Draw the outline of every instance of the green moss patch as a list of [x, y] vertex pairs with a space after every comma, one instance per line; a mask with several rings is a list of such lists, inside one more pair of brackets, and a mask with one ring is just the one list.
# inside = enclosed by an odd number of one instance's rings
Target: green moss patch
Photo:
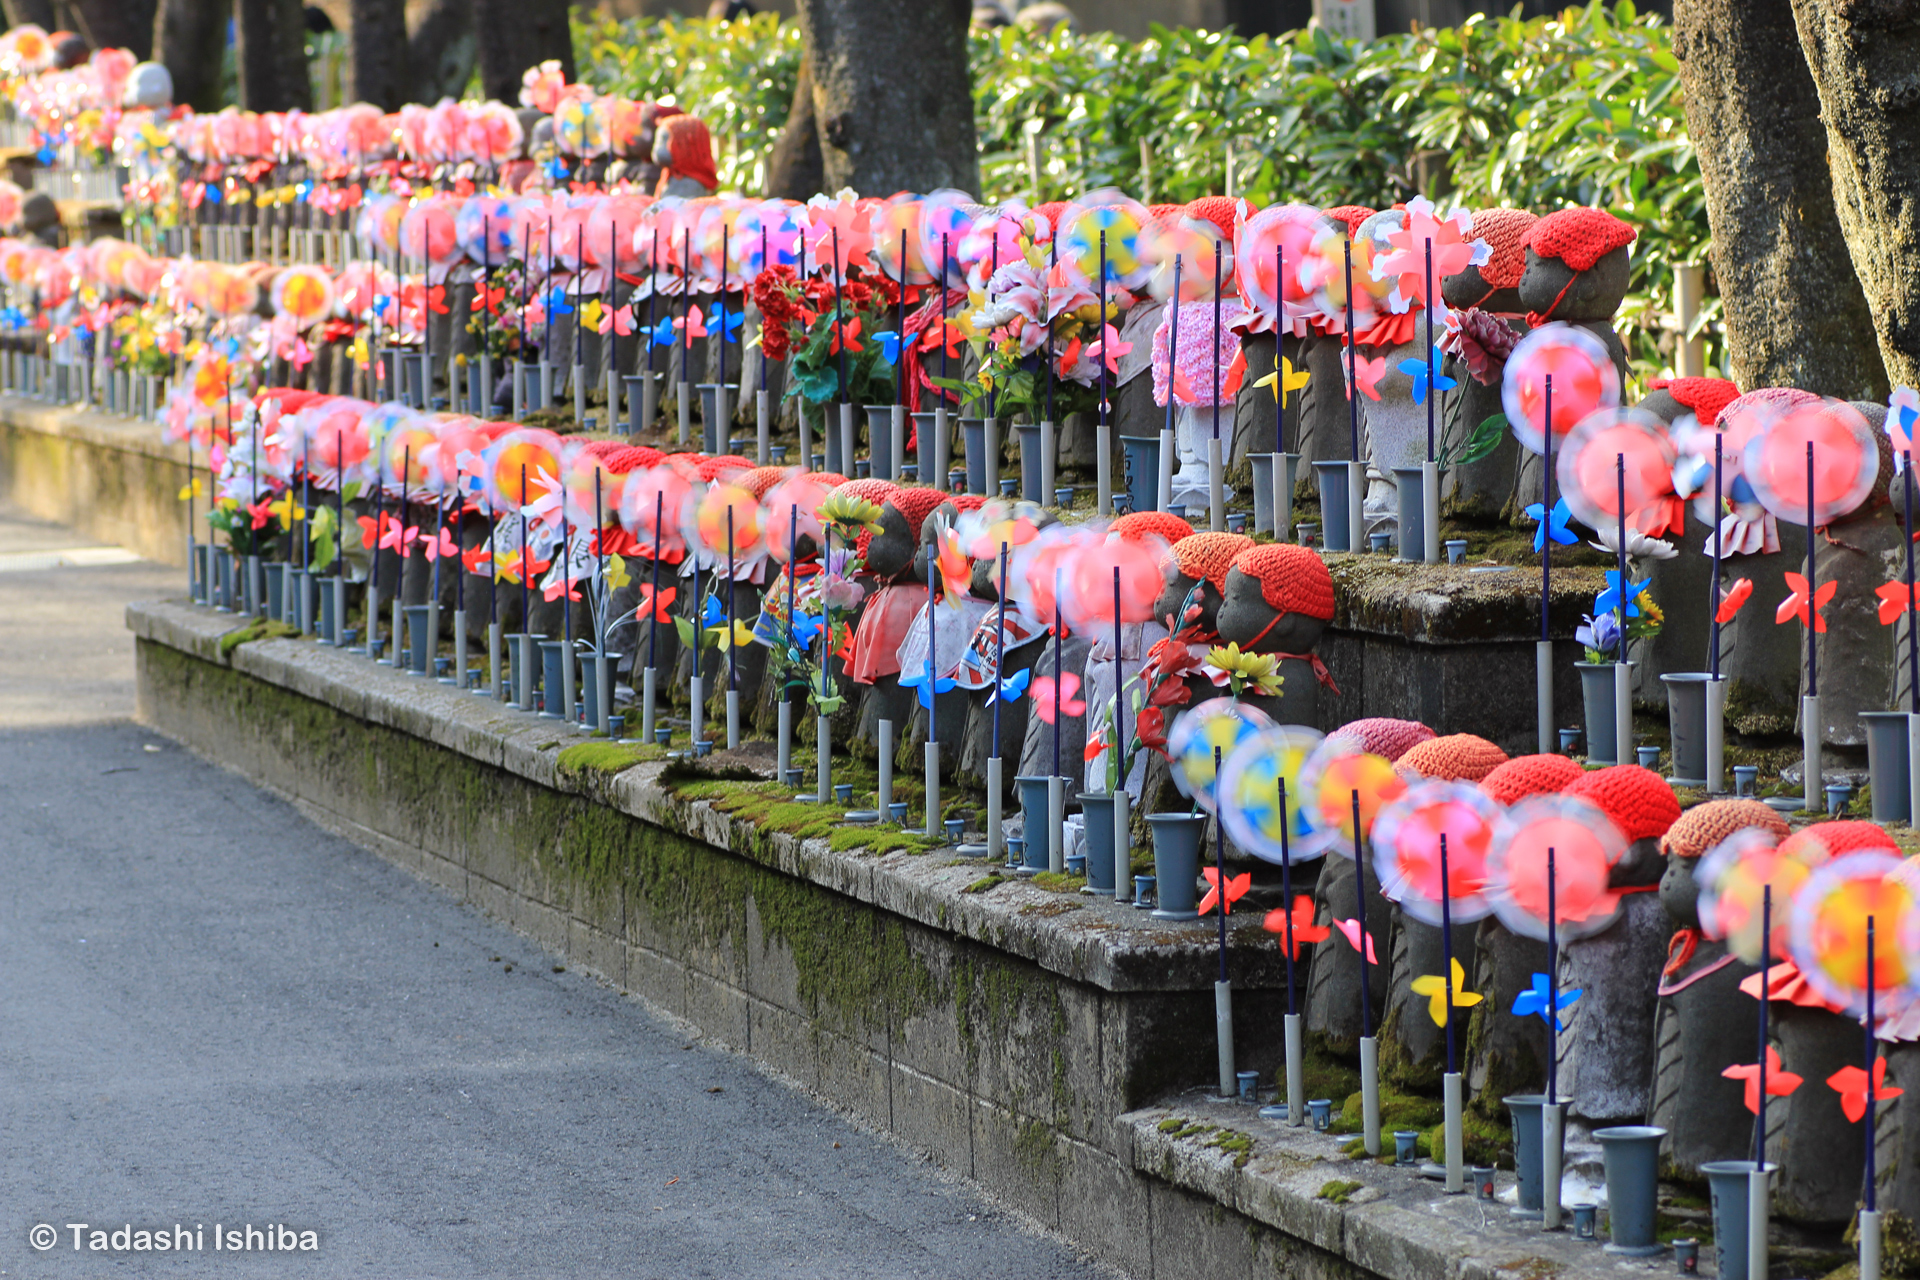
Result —
[[615, 775], [659, 754], [657, 747], [646, 748], [604, 741], [584, 741], [562, 749], [556, 758], [556, 768], [560, 776], [586, 774]]
[[1346, 1204], [1354, 1193], [1362, 1189], [1364, 1184], [1356, 1181], [1335, 1179], [1324, 1183], [1316, 1194], [1316, 1198], [1324, 1199], [1336, 1204]]
[[261, 640], [281, 638], [295, 638], [301, 634], [298, 628], [279, 620], [261, 619], [239, 629], [222, 635], [218, 642], [218, 650], [222, 658], [228, 658], [239, 645]]

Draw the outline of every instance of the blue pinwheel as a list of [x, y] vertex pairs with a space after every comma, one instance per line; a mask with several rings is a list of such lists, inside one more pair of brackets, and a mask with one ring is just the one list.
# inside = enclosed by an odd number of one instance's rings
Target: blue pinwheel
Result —
[[789, 627], [793, 642], [802, 649], [809, 648], [813, 640], [821, 631], [823, 623], [822, 616], [801, 612], [794, 616]]
[[545, 167], [545, 171], [549, 179], [555, 182], [560, 182], [567, 179], [569, 172], [568, 166], [560, 159], [556, 158], [549, 161]]
[[392, 296], [383, 294], [376, 297], [373, 304], [373, 311], [376, 316], [384, 318], [385, 314], [394, 301]]
[[[1564, 496], [1552, 508], [1550, 524], [1542, 524], [1536, 531], [1533, 545], [1536, 552], [1542, 551], [1546, 536], [1550, 534], [1554, 542], [1561, 545], [1570, 545], [1577, 541], [1576, 537], [1567, 527], [1571, 512]], [[1544, 508], [1542, 503], [1533, 503], [1524, 508], [1527, 518], [1538, 523], [1542, 522]]]
[[[213, 182], [207, 182], [204, 188], [204, 199], [211, 204], [221, 204], [224, 198], [220, 186]], [[54, 162], [54, 155], [44, 148], [40, 154], [42, 165], [49, 166]]]
[[919, 702], [922, 707], [933, 710], [935, 694], [949, 692], [957, 686], [954, 678], [935, 678], [931, 657], [924, 663], [920, 672], [912, 676], [902, 675], [898, 682], [903, 686], [916, 688]]
[[549, 291], [547, 302], [547, 309], [551, 315], [564, 315], [573, 314], [575, 309], [569, 300], [564, 289], [556, 287]]
[[894, 331], [880, 331], [871, 336], [881, 344], [882, 359], [890, 367], [898, 364], [901, 346], [901, 338], [899, 333]]
[[678, 343], [672, 317], [667, 316], [662, 318], [658, 324], [645, 332], [653, 345], [663, 347], [673, 347]]
[[736, 343], [739, 339], [739, 332], [744, 320], [744, 312], [727, 310], [723, 302], [716, 308], [714, 319], [723, 336], [723, 341]]
[[[1428, 393], [1429, 363], [1423, 359], [1409, 358], [1398, 363], [1399, 371], [1408, 375], [1413, 381], [1412, 398], [1416, 405], [1424, 404]], [[1437, 344], [1433, 349], [1432, 380], [1433, 389], [1441, 391], [1453, 390], [1458, 385], [1457, 381], [1438, 372], [1443, 357]]]
[[999, 680], [1000, 697], [1007, 702], [1015, 702], [1026, 690], [1031, 678], [1031, 668], [1020, 670], [1013, 675]]
[[702, 617], [702, 626], [708, 628], [725, 626], [725, 608], [717, 595], [710, 595], [706, 597]]
[[[1533, 1015], [1541, 1017], [1544, 1022], [1548, 1019], [1550, 1003], [1556, 1015], [1563, 1014], [1584, 992], [1579, 988], [1561, 990], [1555, 998], [1550, 989], [1548, 975], [1536, 972], [1532, 975], [1530, 988], [1518, 993], [1511, 1011], [1514, 1016], [1523, 1017]], [[1557, 1018], [1559, 1030], [1566, 1031], [1568, 1024], [1563, 1015]]]
[[[1622, 600], [1622, 576], [1618, 570], [1606, 570], [1607, 588], [1595, 598], [1594, 611], [1596, 615], [1613, 612], [1620, 607]], [[1638, 597], [1650, 587], [1650, 579], [1637, 583], [1627, 583], [1625, 589], [1625, 617], [1640, 617]]]

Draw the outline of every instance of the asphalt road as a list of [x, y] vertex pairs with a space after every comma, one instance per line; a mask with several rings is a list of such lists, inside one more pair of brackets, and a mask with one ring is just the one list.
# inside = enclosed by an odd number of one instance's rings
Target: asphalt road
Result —
[[[119, 613], [126, 599], [178, 591], [178, 573], [138, 562], [49, 567], [31, 556], [85, 545], [63, 531], [0, 509], [0, 1143], [0, 1275], [826, 1277], [1087, 1277], [1112, 1275], [925, 1163], [588, 979], [562, 970], [538, 947], [303, 819], [287, 805], [132, 723], [132, 644]], [[313, 1252], [215, 1252], [215, 1225], [313, 1231]], [[114, 1230], [181, 1226], [199, 1248], [168, 1253], [115, 1251]], [[37, 1225], [53, 1227], [53, 1248], [32, 1247]]]

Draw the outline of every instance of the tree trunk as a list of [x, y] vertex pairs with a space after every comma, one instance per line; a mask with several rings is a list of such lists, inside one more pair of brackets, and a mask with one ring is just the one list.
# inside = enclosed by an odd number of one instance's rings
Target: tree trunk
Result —
[[1768, 386], [1790, 386], [1847, 399], [1886, 397], [1887, 377], [1874, 342], [1872, 318], [1842, 235], [1814, 83], [1799, 49], [1790, 0], [1677, 0], [1672, 45], [1680, 64], [1687, 124], [1702, 172], [1713, 244], [1712, 259], [1724, 313], [1734, 381], [1744, 390]]
[[174, 103], [192, 106], [196, 112], [207, 113], [218, 111], [222, 105], [221, 65], [227, 37], [227, 20], [232, 7], [228, 0], [160, 0], [153, 36], [154, 56], [168, 69], [174, 85]]
[[813, 78], [813, 101], [827, 190], [848, 186], [866, 195], [885, 195], [899, 190], [930, 191], [945, 187], [977, 191], [978, 169], [966, 36], [970, 7], [966, 0], [930, 0], [920, 5], [890, 0], [799, 0], [797, 10]]
[[419, 101], [433, 103], [444, 97], [460, 98], [472, 76], [476, 55], [472, 0], [431, 0], [408, 39], [408, 63], [411, 86]]
[[3, 11], [8, 27], [30, 24], [37, 25], [48, 31], [54, 30], [56, 22], [52, 0], [4, 0], [0, 7]]
[[567, 0], [472, 0], [473, 24], [477, 39], [477, 53], [485, 96], [517, 105], [524, 71], [546, 60], [559, 60], [570, 83], [575, 75]]
[[1912, 142], [1920, 125], [1920, 0], [1792, 0], [1800, 46], [1818, 92], [1835, 204], [1856, 273], [1864, 286], [1886, 370], [1897, 382], [1920, 386], [1920, 232], [1914, 215], [1920, 195], [1920, 161]]
[[81, 33], [93, 48], [126, 48], [132, 51], [137, 59], [144, 60], [150, 56], [154, 30], [155, 0], [75, 0], [76, 20], [83, 29]]
[[348, 94], [353, 101], [371, 103], [391, 113], [410, 100], [407, 32], [404, 0], [352, 0], [350, 9]]
[[796, 80], [790, 113], [783, 131], [769, 154], [764, 193], [767, 197], [804, 201], [824, 189], [825, 173], [813, 103], [813, 86], [809, 60], [803, 57]]
[[311, 85], [305, 58], [304, 12], [301, 0], [235, 0], [236, 56], [239, 105], [247, 111], [279, 111], [311, 108]]

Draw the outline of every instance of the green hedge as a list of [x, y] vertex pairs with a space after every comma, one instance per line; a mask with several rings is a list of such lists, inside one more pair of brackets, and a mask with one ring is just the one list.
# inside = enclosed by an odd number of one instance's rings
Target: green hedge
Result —
[[[984, 196], [1039, 202], [1109, 185], [1161, 202], [1223, 191], [1231, 146], [1238, 193], [1257, 201], [1388, 204], [1425, 190], [1472, 206], [1513, 205], [1542, 212], [1575, 204], [1599, 204], [1641, 228], [1631, 293], [1618, 321], [1638, 376], [1653, 376], [1671, 363], [1673, 338], [1667, 331], [1675, 264], [1704, 261], [1708, 238], [1701, 181], [1682, 113], [1677, 68], [1662, 19], [1637, 14], [1631, 1], [1593, 2], [1549, 18], [1490, 18], [1357, 44], [1312, 29], [1243, 41], [1231, 33], [1157, 27], [1138, 44], [1104, 33], [1038, 38], [1016, 27], [973, 35], [970, 46]], [[800, 55], [797, 29], [764, 15], [730, 24], [671, 18], [582, 25], [575, 33], [585, 79], [601, 88], [654, 97], [670, 93], [708, 119], [719, 142], [723, 180], [754, 190], [763, 158], [785, 119]], [[1710, 366], [1724, 364], [1717, 346], [1717, 298], [1702, 315]]]

